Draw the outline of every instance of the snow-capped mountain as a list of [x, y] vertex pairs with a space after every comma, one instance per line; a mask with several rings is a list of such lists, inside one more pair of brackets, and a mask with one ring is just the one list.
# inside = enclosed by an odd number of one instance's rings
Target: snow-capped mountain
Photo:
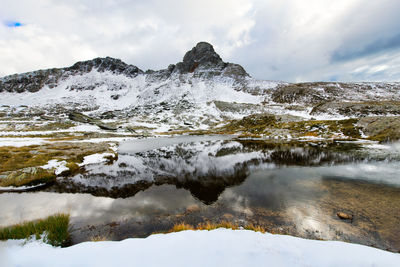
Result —
[[[387, 84], [381, 83], [312, 83], [292, 84], [283, 82], [258, 80], [251, 77], [240, 65], [224, 62], [211, 45], [201, 41], [184, 56], [182, 62], [169, 65], [166, 69], [155, 71], [144, 71], [133, 65], [129, 65], [118, 59], [108, 57], [79, 62], [68, 68], [42, 70], [21, 74], [10, 75], [0, 79], [0, 111], [12, 113], [21, 111], [35, 115], [44, 112], [51, 114], [60, 114], [72, 111], [85, 111], [99, 117], [108, 117], [139, 118], [144, 121], [170, 124], [186, 122], [200, 127], [220, 122], [227, 119], [238, 118], [257, 112], [286, 113], [309, 117], [314, 106], [329, 101], [394, 101], [400, 99], [400, 84], [396, 83]], [[318, 116], [317, 111], [312, 116]]]

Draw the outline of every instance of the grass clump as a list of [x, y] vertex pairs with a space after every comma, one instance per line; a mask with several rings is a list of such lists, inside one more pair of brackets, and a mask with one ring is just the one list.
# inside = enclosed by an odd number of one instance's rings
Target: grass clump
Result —
[[257, 232], [266, 233], [267, 231], [264, 227], [257, 225], [252, 224], [248, 224], [242, 227], [235, 223], [234, 223], [227, 221], [222, 221], [218, 223], [206, 222], [198, 224], [196, 227], [189, 224], [183, 223], [175, 224], [171, 230], [168, 232], [178, 232], [188, 230], [208, 230], [206, 231], [214, 230], [219, 228], [223, 228], [235, 230], [242, 229], [249, 230]]
[[178, 223], [180, 224], [175, 224], [171, 230], [169, 231], [172, 232], [177, 232], [189, 230], [195, 230], [195, 228], [191, 225], [184, 223]]
[[259, 225], [255, 225], [251, 223], [252, 224], [249, 224], [245, 226], [244, 225], [244, 229], [253, 231], [257, 232], [266, 233], [266, 229], [263, 227]]
[[227, 221], [223, 221], [219, 223], [210, 223], [212, 222], [201, 223], [197, 226], [196, 230], [212, 230], [220, 228], [232, 229], [235, 230], [239, 229], [239, 226], [236, 224]]
[[106, 241], [108, 240], [107, 237], [98, 235], [94, 236], [90, 239], [92, 242], [97, 242]]
[[36, 221], [26, 222], [8, 227], [0, 228], [0, 240], [17, 239], [28, 239], [35, 235], [36, 239], [40, 239], [41, 235], [45, 234], [44, 241], [45, 242], [54, 246], [65, 246], [69, 243], [70, 237], [68, 229], [69, 229], [69, 215], [65, 214], [55, 214], [57, 215], [50, 216], [45, 219], [38, 220]]

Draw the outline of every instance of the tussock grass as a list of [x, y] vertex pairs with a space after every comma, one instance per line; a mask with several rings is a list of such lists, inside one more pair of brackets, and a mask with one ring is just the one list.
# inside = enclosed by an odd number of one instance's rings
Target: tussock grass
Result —
[[109, 239], [105, 236], [101, 236], [100, 235], [96, 236], [93, 236], [90, 240], [93, 242], [107, 241]]
[[175, 224], [172, 229], [168, 231], [169, 233], [174, 232], [178, 232], [188, 230], [208, 230], [206, 231], [214, 230], [219, 228], [223, 228], [236, 230], [241, 229], [249, 230], [257, 232], [266, 233], [267, 231], [264, 227], [257, 225], [252, 224], [248, 224], [242, 227], [235, 223], [230, 222], [226, 221], [222, 221], [219, 223], [206, 222], [198, 224], [196, 227], [189, 224], [183, 223]]
[[248, 230], [252, 230], [252, 231], [264, 233], [268, 231], [263, 227], [259, 225], [249, 224], [245, 226], [244, 225], [244, 229]]
[[192, 226], [188, 224], [182, 223], [178, 223], [180, 224], [175, 224], [171, 230], [168, 232], [178, 232], [188, 230], [194, 230], [196, 229]]
[[26, 222], [19, 224], [3, 228], [0, 228], [0, 240], [17, 239], [29, 239], [33, 234], [38, 240], [42, 234], [45, 234], [44, 241], [45, 242], [54, 246], [64, 246], [68, 244], [70, 238], [68, 229], [69, 227], [69, 214], [57, 214], [44, 219], [34, 221]]
[[196, 229], [199, 230], [212, 230], [220, 228], [224, 228], [236, 230], [240, 227], [236, 224], [226, 221], [223, 221], [217, 224], [209, 222], [199, 224]]

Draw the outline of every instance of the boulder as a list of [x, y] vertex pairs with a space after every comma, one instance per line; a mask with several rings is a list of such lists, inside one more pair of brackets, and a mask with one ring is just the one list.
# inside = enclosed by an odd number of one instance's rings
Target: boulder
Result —
[[68, 114], [69, 118], [69, 119], [75, 121], [83, 123], [87, 123], [90, 124], [95, 125], [104, 130], [109, 130], [113, 131], [117, 130], [117, 128], [108, 124], [104, 123], [99, 120], [95, 119], [81, 113], [77, 112], [72, 112]]

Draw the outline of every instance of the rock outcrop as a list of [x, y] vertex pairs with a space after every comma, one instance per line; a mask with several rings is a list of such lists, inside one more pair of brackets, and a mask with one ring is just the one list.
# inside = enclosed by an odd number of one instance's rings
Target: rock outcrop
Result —
[[180, 73], [184, 73], [193, 72], [198, 68], [205, 69], [223, 69], [225, 66], [225, 64], [219, 55], [215, 51], [212, 45], [208, 43], [204, 42], [200, 42], [183, 56], [183, 61], [176, 64], [176, 68]]
[[92, 60], [84, 61], [75, 63], [73, 66], [65, 68], [57, 68], [44, 70], [40, 70], [26, 73], [12, 75], [0, 78], [0, 92], [6, 91], [7, 92], [14, 92], [21, 93], [26, 91], [31, 92], [37, 92], [45, 86], [52, 88], [56, 86], [60, 81], [64, 80], [73, 75], [79, 75], [91, 72], [94, 68], [99, 72], [103, 72], [108, 71], [116, 75], [121, 74], [130, 77], [134, 77], [144, 72], [134, 65], [129, 65], [123, 62], [119, 59], [108, 57], [105, 58], [96, 58]]
[[77, 112], [72, 112], [70, 113], [69, 114], [69, 119], [75, 121], [83, 123], [86, 123], [98, 126], [100, 129], [113, 131], [117, 130], [117, 128], [108, 124], [104, 123], [97, 119], [92, 118], [81, 113]]
[[[176, 64], [169, 65], [167, 69], [156, 71], [151, 70], [144, 72], [136, 66], [127, 64], [119, 59], [109, 57], [101, 58], [97, 58], [90, 60], [77, 62], [73, 66], [65, 68], [57, 68], [35, 71], [26, 73], [7, 76], [0, 79], [0, 92], [37, 92], [45, 86], [52, 88], [56, 86], [61, 81], [66, 79], [71, 76], [84, 74], [96, 70], [101, 73], [104, 72], [110, 72], [117, 75], [122, 75], [133, 78], [140, 74], [146, 74], [149, 82], [163, 80], [171, 77], [172, 74], [183, 74], [194, 73], [193, 75], [197, 77], [208, 78], [221, 75], [237, 79], [241, 79], [249, 76], [242, 66], [237, 64], [225, 63], [215, 51], [211, 44], [205, 42], [201, 42], [185, 54], [183, 61]], [[88, 86], [78, 89], [88, 89], [92, 90], [96, 86]]]

